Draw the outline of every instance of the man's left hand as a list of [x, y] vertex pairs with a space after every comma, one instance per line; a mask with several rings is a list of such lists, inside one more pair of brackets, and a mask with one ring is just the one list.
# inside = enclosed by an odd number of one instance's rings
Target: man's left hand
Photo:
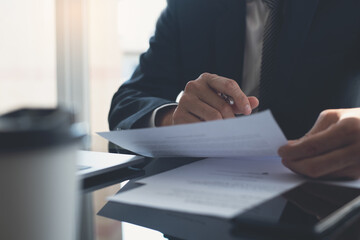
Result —
[[281, 157], [284, 165], [296, 173], [313, 178], [324, 178], [335, 179], [339, 178], [352, 179], [360, 178], [360, 108], [354, 108], [352, 109], [345, 109], [327, 110], [322, 112], [312, 129], [303, 137], [297, 140], [289, 141], [287, 145], [281, 147], [278, 152]]

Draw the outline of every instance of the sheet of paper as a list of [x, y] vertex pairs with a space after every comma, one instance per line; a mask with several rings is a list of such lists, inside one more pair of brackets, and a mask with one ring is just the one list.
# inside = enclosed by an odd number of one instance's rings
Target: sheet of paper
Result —
[[270, 110], [247, 116], [231, 119], [206, 122], [166, 127], [116, 131], [98, 133], [99, 135], [120, 146], [141, 155], [151, 157], [251, 157], [270, 157], [277, 156], [277, 149], [282, 145], [286, 144], [286, 139], [273, 117]]
[[280, 159], [275, 157], [271, 159], [267, 158], [250, 159], [242, 158], [210, 158], [203, 160], [151, 177], [140, 180], [144, 185], [135, 189], [113, 196], [108, 200], [133, 205], [137, 205], [169, 210], [227, 218], [230, 218], [260, 203], [285, 191], [303, 182], [305, 180], [292, 173], [281, 164]]
[[81, 168], [77, 171], [77, 175], [83, 178], [93, 176], [110, 171], [115, 169], [126, 168], [133, 165], [143, 162], [143, 158], [138, 156], [121, 154], [110, 153], [89, 151], [77, 151], [77, 166]]

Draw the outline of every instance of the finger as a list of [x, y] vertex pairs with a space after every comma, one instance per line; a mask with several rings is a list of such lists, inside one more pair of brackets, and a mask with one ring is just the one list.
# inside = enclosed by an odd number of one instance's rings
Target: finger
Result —
[[223, 93], [231, 97], [234, 101], [235, 105], [239, 110], [239, 114], [249, 115], [252, 111], [248, 98], [243, 92], [240, 88], [236, 81], [227, 78], [211, 75], [213, 76], [208, 76], [207, 81], [206, 81], [210, 88], [214, 89], [215, 91]]
[[357, 143], [322, 155], [310, 158], [303, 159], [298, 161], [283, 159], [282, 161], [285, 166], [297, 173], [299, 173], [313, 178], [317, 178], [329, 175], [357, 164], [359, 163], [359, 154], [360, 144]]
[[205, 82], [208, 80], [203, 77], [207, 75], [203, 74], [200, 78], [200, 80], [189, 81], [186, 86], [183, 95], [188, 93], [188, 96], [192, 95], [194, 97], [199, 98], [197, 99], [193, 99], [194, 102], [198, 100], [199, 99], [217, 110], [221, 114], [223, 119], [229, 118], [233, 118], [235, 117], [234, 110], [230, 104], [226, 102], [223, 98], [221, 98], [215, 90], [209, 87], [209, 85]]
[[180, 108], [182, 107], [178, 107], [174, 112], [173, 116], [173, 120], [172, 121], [174, 125], [180, 124], [184, 124], [193, 123], [202, 122], [202, 120], [188, 112]]
[[288, 144], [291, 145], [297, 144], [300, 140], [288, 140]]
[[217, 120], [223, 119], [221, 113], [214, 108], [200, 100], [198, 97], [191, 94], [184, 93], [182, 97], [179, 102], [179, 107], [197, 117], [201, 119], [206, 121]]
[[[259, 100], [255, 97], [252, 96], [248, 97], [248, 98], [250, 105], [250, 106], [252, 110], [256, 109], [259, 105]], [[239, 107], [232, 105], [233, 109], [233, 112], [237, 115], [241, 115], [241, 110], [237, 108]]]
[[338, 124], [322, 132], [318, 133], [314, 135], [308, 135], [307, 137], [303, 138], [298, 141], [294, 141], [290, 144], [288, 144], [279, 148], [278, 153], [282, 158], [290, 160], [307, 158], [317, 156], [325, 153], [348, 145], [354, 141], [355, 137], [348, 129], [347, 127], [343, 127], [343, 124]]
[[306, 135], [312, 135], [320, 132], [325, 130], [331, 126], [332, 125], [338, 122], [340, 118], [339, 111], [337, 110], [324, 110], [319, 116], [313, 127]]
[[223, 119], [234, 118], [235, 116], [232, 106], [216, 93], [206, 85], [202, 91], [198, 92], [199, 96], [198, 96], [200, 100], [209, 105], [215, 109], [221, 114]]

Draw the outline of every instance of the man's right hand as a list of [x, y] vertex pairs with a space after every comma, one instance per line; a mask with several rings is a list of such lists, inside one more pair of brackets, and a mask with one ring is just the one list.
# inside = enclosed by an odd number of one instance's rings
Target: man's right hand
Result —
[[[254, 108], [258, 107], [259, 103], [258, 99], [255, 97], [247, 97], [240, 88], [236, 81], [213, 74], [203, 73], [198, 79], [188, 82], [186, 86], [183, 94], [179, 101], [179, 105], [175, 108], [171, 108], [159, 114], [156, 121], [156, 126], [162, 126], [178, 124], [193, 123], [203, 121], [217, 120], [221, 119], [234, 118], [236, 114], [250, 115]], [[233, 99], [234, 103], [232, 106], [217, 94], [221, 93], [225, 94]]]

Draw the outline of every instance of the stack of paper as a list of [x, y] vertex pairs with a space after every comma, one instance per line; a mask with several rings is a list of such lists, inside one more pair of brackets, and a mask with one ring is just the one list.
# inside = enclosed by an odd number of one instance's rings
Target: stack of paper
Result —
[[160, 174], [138, 181], [145, 184], [145, 185], [129, 191], [123, 192], [108, 199], [111, 201], [133, 205], [137, 205], [183, 212], [213, 216], [225, 218], [230, 218], [246, 210], [305, 181], [281, 165], [279, 158], [250, 160], [235, 158], [209, 158]]
[[[151, 157], [212, 157], [151, 177], [140, 180], [144, 185], [135, 189], [111, 197], [110, 201], [190, 213], [207, 215], [226, 218], [230, 218], [301, 183], [306, 180], [291, 172], [281, 164], [281, 160], [277, 155], [277, 149], [288, 142], [269, 111], [240, 118], [168, 127], [100, 133], [99, 134], [112, 142], [139, 154]], [[359, 187], [360, 181], [337, 183]]]

